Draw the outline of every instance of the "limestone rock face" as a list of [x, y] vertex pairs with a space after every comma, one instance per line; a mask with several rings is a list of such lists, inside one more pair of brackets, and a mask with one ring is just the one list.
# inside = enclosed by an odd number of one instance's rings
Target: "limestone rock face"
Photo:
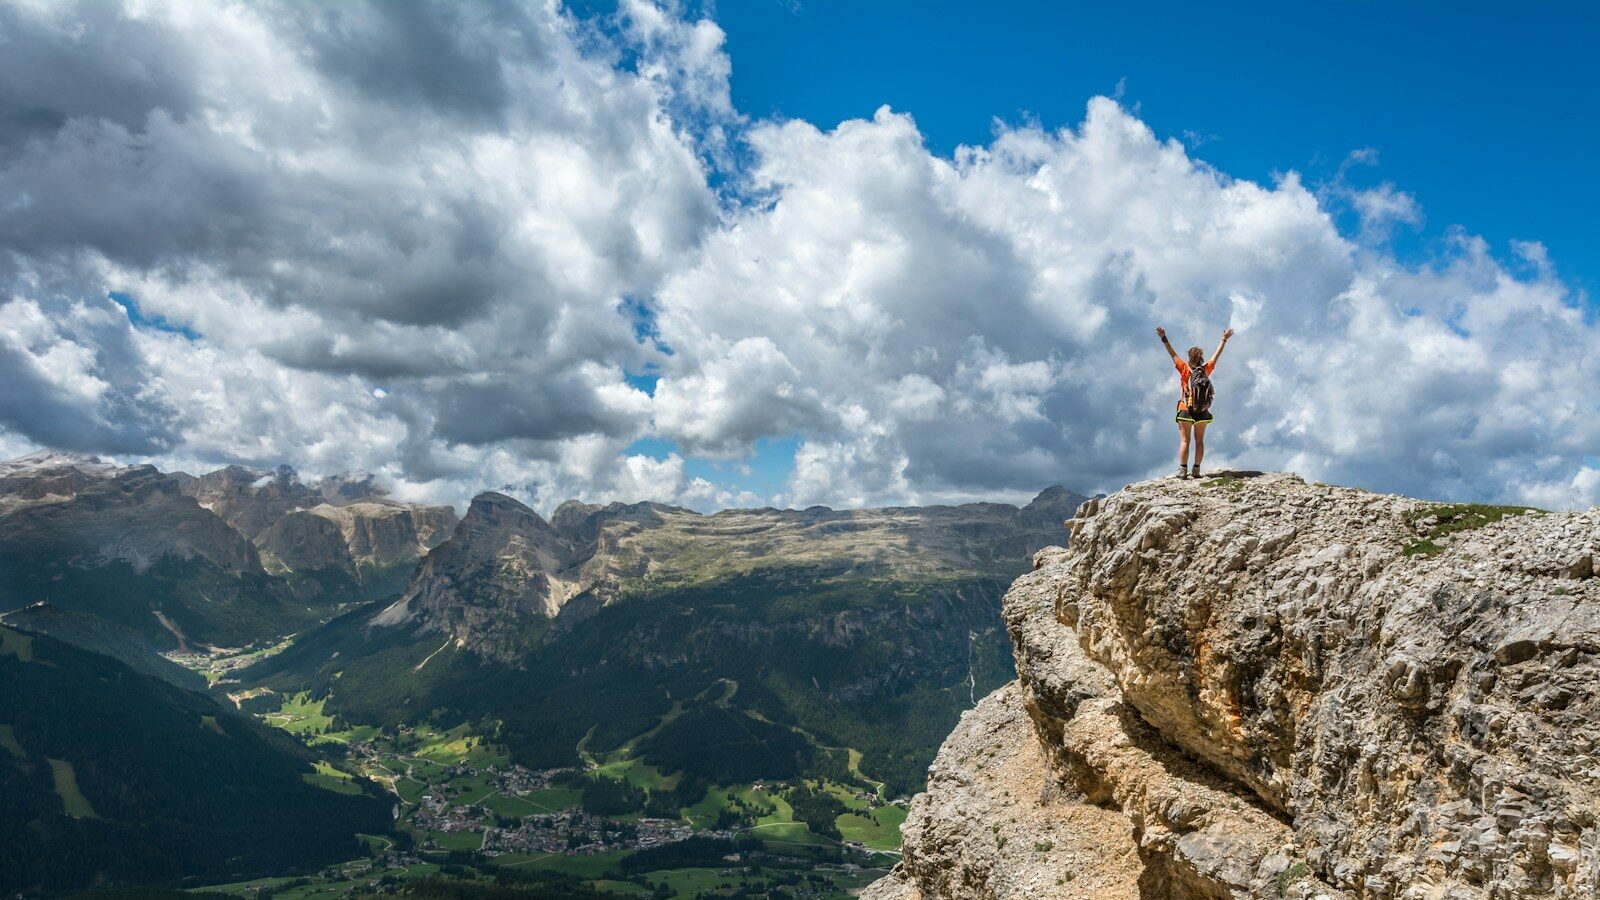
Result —
[[363, 566], [385, 567], [404, 562], [413, 563], [448, 538], [455, 524], [455, 512], [449, 507], [413, 506], [384, 502], [360, 502], [344, 506], [324, 504], [311, 508], [308, 512], [333, 524], [338, 531], [352, 564]]
[[240, 645], [303, 625], [310, 617], [264, 569], [256, 548], [238, 532], [182, 492], [180, 482], [147, 465], [120, 467], [93, 458], [42, 452], [0, 464], [0, 613], [47, 601], [65, 610], [93, 613], [135, 631], [165, 647], [189, 643]]
[[0, 470], [0, 521], [4, 521], [6, 543], [55, 563], [86, 569], [122, 561], [141, 574], [163, 558], [186, 560], [198, 558], [228, 572], [260, 571], [260, 563], [254, 547], [179, 491], [179, 485], [149, 465], [117, 467], [94, 458], [58, 453], [41, 453], [6, 462]]
[[390, 500], [372, 476], [336, 475], [311, 483], [302, 482], [293, 468], [284, 465], [272, 470], [232, 466], [197, 477], [178, 474], [173, 477], [183, 491], [246, 536], [260, 549], [268, 569], [287, 578], [303, 600], [362, 599], [400, 591], [423, 554], [446, 540], [457, 521], [453, 507], [407, 504]]
[[290, 512], [322, 503], [320, 491], [300, 481], [291, 467], [283, 465], [269, 471], [234, 465], [196, 477], [182, 479], [183, 491], [254, 542], [279, 519]]
[[416, 534], [417, 540], [424, 551], [431, 550], [448, 540], [460, 518], [453, 507], [444, 505], [426, 505], [410, 504], [409, 508], [411, 513], [412, 527]]
[[512, 660], [523, 645], [529, 629], [541, 630], [545, 620], [554, 618], [574, 592], [573, 585], [560, 577], [577, 555], [576, 548], [532, 509], [504, 494], [489, 492], [476, 496], [451, 538], [428, 554], [402, 597], [374, 618], [373, 625], [390, 626], [419, 622], [428, 630], [444, 632], [488, 657]]
[[339, 523], [312, 510], [293, 510], [280, 517], [261, 537], [261, 549], [269, 561], [277, 564], [271, 568], [297, 573], [336, 572], [354, 578], [354, 561]]
[[[1017, 690], [1044, 760], [1038, 794], [1019, 804], [1029, 815], [1063, 807], [1061, 796], [1118, 813], [1140, 861], [1136, 896], [1187, 898], [1588, 898], [1600, 895], [1600, 758], [1600, 509], [1565, 515], [1495, 511], [1476, 519], [1436, 504], [1318, 485], [1285, 474], [1149, 483], [1085, 504], [1074, 521], [1070, 551], [1047, 549], [1006, 597], [1005, 615], [1015, 648], [1019, 683], [984, 702], [986, 706]], [[905, 859], [877, 896], [1019, 897], [1008, 884], [1043, 883], [1036, 896], [1071, 896], [1069, 886], [1035, 874], [1070, 868], [1039, 856], [1006, 861], [946, 838], [960, 807], [944, 805], [954, 788], [938, 771], [969, 725], [965, 719], [930, 773], [929, 795], [916, 801], [905, 829]], [[1106, 841], [1106, 856], [1120, 860], [1120, 845]]]
[[904, 827], [905, 859], [892, 875], [869, 888], [862, 900], [921, 897], [1101, 900], [1137, 900], [1141, 866], [1127, 821], [1115, 811], [1096, 806], [1057, 788], [1016, 682], [989, 695], [963, 717], [929, 769], [929, 789], [914, 799], [911, 814]]

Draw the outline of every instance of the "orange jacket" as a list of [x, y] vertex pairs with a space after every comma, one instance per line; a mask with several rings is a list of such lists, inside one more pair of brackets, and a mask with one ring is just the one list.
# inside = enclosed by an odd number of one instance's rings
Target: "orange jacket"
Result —
[[[1184, 359], [1176, 359], [1175, 364], [1180, 381], [1180, 399], [1176, 407], [1182, 409], [1188, 405], [1189, 397], [1189, 384], [1191, 373], [1191, 366]], [[1214, 372], [1215, 362], [1210, 362], [1205, 365], [1205, 372], [1208, 377]]]

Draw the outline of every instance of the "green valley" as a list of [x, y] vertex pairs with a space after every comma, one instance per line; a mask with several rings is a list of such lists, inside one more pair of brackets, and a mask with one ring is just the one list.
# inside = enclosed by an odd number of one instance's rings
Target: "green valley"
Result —
[[[396, 834], [367, 836], [368, 853], [308, 875], [207, 886], [204, 890], [248, 897], [335, 897], [384, 890], [424, 896], [470, 888], [470, 897], [537, 888], [543, 896], [584, 896], [717, 896], [757, 890], [773, 896], [846, 897], [892, 865], [904, 806], [882, 800], [876, 787], [846, 773], [844, 783], [822, 778], [711, 784], [686, 771], [664, 771], [643, 755], [651, 740], [706, 710], [729, 713], [738, 684], [718, 681], [691, 697], [677, 699], [647, 728], [599, 756], [574, 747], [579, 765], [538, 771], [513, 763], [507, 750], [465, 726], [348, 724], [326, 714], [325, 702], [300, 694], [279, 698], [280, 706], [257, 715], [317, 749], [337, 751], [341, 758], [319, 765], [317, 777], [341, 784], [363, 778], [389, 791], [400, 814]], [[825, 797], [831, 817], [824, 822], [796, 807], [802, 796]], [[809, 737], [789, 731], [795, 741], [810, 742]]]

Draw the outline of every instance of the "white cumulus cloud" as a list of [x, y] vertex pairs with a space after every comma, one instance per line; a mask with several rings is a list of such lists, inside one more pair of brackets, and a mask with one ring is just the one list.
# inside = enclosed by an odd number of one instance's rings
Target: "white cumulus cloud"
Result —
[[[1178, 343], [1212, 350], [1225, 326], [1241, 329], [1221, 364], [1208, 463], [1296, 469], [1308, 476], [1440, 496], [1563, 498], [1563, 504], [1595, 502], [1592, 481], [1581, 478], [1583, 448], [1600, 446], [1595, 393], [1600, 336], [1548, 265], [1528, 279], [1511, 274], [1478, 240], [1460, 232], [1428, 265], [1408, 268], [1377, 244], [1341, 235], [1324, 203], [1292, 174], [1269, 186], [1227, 178], [1103, 97], [1090, 102], [1084, 122], [1071, 129], [1008, 128], [986, 147], [963, 148], [950, 160], [929, 154], [911, 117], [884, 110], [825, 132], [805, 122], [758, 124], [749, 138], [760, 154], [750, 177], [767, 202], [746, 209], [703, 244], [697, 262], [669, 278], [659, 297], [661, 337], [679, 354], [670, 365], [697, 373], [729, 365], [742, 340], [770, 341], [768, 356], [803, 372], [822, 413], [762, 402], [764, 432], [804, 434], [790, 497], [863, 503], [901, 497], [1015, 495], [1055, 480], [1102, 490], [1171, 467], [1174, 450], [1174, 374], [1152, 331], [1165, 323]], [[703, 404], [693, 422], [695, 436], [748, 440], [751, 416], [721, 404]], [[1367, 200], [1369, 217], [1413, 218], [1410, 199], [1392, 190]]]
[[[1570, 506], [1600, 502], [1600, 332], [1535, 235], [1510, 247], [1511, 261], [1458, 227], [1420, 264], [1399, 261], [1389, 240], [1423, 221], [1424, 201], [1395, 186], [1306, 185], [1292, 172], [1267, 185], [1228, 177], [1105, 97], [1069, 127], [1001, 126], [988, 144], [932, 154], [911, 115], [887, 109], [842, 123], [751, 120], [732, 104], [723, 30], [674, 3], [629, 0], [602, 21], [582, 20], [558, 4], [145, 2], [0, 5], [0, 380], [0, 450], [47, 445], [194, 468], [233, 462], [375, 472], [404, 496], [457, 502], [483, 487], [509, 490], [548, 510], [562, 499], [850, 505], [1025, 498], [1049, 483], [1104, 490], [1172, 467], [1176, 379], [1152, 330], [1210, 350], [1226, 326], [1240, 330], [1222, 362], [1207, 464], [1296, 469], [1307, 476], [1421, 494]], [[773, 497], [690, 473], [735, 471], [771, 439], [797, 442], [792, 472]]]

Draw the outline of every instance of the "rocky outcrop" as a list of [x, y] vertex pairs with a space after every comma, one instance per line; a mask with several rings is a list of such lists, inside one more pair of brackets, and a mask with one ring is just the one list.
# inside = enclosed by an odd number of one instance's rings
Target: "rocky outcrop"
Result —
[[[868, 897], [1072, 897], [1081, 878], [1123, 872], [1119, 865], [992, 853], [969, 838], [987, 826], [1004, 830], [1003, 813], [962, 811], [962, 796], [982, 779], [946, 777], [980, 749], [977, 724], [1010, 702], [1026, 712], [1040, 759], [1026, 773], [1036, 791], [1018, 791], [1017, 812], [1060, 828], [1084, 804], [1116, 813], [1139, 861], [1135, 896], [1158, 898], [1590, 898], [1600, 892], [1600, 598], [1600, 509], [1566, 515], [1439, 505], [1304, 482], [1290, 475], [1228, 476], [1207, 480], [1150, 482], [1084, 505], [1074, 523], [1071, 551], [1046, 550], [1005, 599], [1020, 681], [984, 702], [947, 741], [905, 828], [905, 862]], [[1124, 844], [1074, 826], [1072, 841], [1101, 847], [1106, 859], [1124, 860]]]
[[119, 467], [91, 458], [46, 452], [0, 464], [0, 611], [14, 610], [45, 600], [65, 609], [98, 614], [169, 646], [193, 642], [237, 644], [275, 635], [306, 623], [311, 617], [291, 603], [286, 591], [265, 572], [256, 548], [239, 533], [180, 491], [180, 484], [149, 465]]
[[233, 465], [196, 477], [179, 478], [183, 491], [250, 540], [255, 541], [284, 516], [292, 511], [317, 505], [323, 501], [320, 491], [300, 481], [293, 468], [286, 465], [269, 470]]
[[337, 573], [353, 580], [355, 576], [354, 560], [339, 523], [312, 510], [295, 509], [281, 516], [260, 538], [260, 548], [274, 571], [310, 574], [317, 573]]
[[514, 662], [530, 642], [566, 629], [620, 598], [801, 571], [818, 583], [875, 577], [942, 579], [997, 574], [1009, 579], [1033, 552], [1062, 536], [1063, 503], [1083, 500], [1059, 487], [1047, 490], [1026, 508], [998, 504], [847, 510], [813, 507], [806, 510], [727, 510], [711, 515], [651, 502], [598, 505], [569, 501], [557, 507], [549, 523], [512, 497], [490, 492], [477, 497], [451, 538], [426, 556], [403, 597], [371, 620], [382, 628], [421, 623], [424, 631], [445, 632], [485, 656]]
[[336, 475], [306, 484], [291, 466], [269, 470], [231, 466], [196, 477], [177, 472], [172, 478], [183, 491], [252, 541], [259, 549], [268, 570], [287, 578], [297, 597], [307, 602], [364, 600], [401, 591], [420, 558], [447, 539], [457, 520], [452, 507], [409, 504], [390, 500], [372, 475]]
[[989, 695], [963, 717], [928, 771], [928, 790], [916, 798], [904, 828], [905, 861], [864, 895], [864, 900], [918, 900], [923, 897], [1068, 898], [1075, 900], [1138, 900], [1138, 880], [1142, 869], [1127, 821], [1114, 810], [1097, 806], [1058, 788], [1050, 777], [1041, 744], [1036, 738], [1020, 687], [1014, 682]]
[[546, 621], [554, 618], [577, 591], [576, 582], [562, 578], [578, 554], [572, 543], [529, 507], [504, 494], [489, 492], [476, 496], [450, 539], [428, 554], [401, 598], [372, 619], [374, 626], [397, 626], [420, 622], [424, 630], [446, 633], [483, 655], [512, 661], [530, 637], [541, 634]]

